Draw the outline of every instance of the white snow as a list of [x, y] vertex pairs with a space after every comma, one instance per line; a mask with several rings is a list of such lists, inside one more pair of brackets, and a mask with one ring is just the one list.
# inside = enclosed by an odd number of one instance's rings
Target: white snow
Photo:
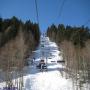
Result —
[[[76, 90], [77, 90], [76, 86], [75, 89], [71, 88], [73, 87], [72, 82], [72, 80], [70, 79], [66, 79], [63, 77], [61, 77], [65, 74], [64, 73], [63, 69], [65, 68], [62, 64], [58, 64], [57, 61], [58, 60], [63, 60], [63, 58], [60, 53], [63, 53], [59, 51], [57, 45], [53, 42], [50, 41], [48, 37], [42, 37], [41, 35], [41, 40], [40, 45], [36, 51], [33, 51], [34, 54], [31, 59], [31, 57], [28, 58], [30, 64], [31, 64], [30, 62], [33, 58], [34, 57], [35, 57], [35, 61], [34, 61], [33, 65], [31, 65], [26, 67], [25, 66], [23, 70], [24, 76], [24, 85], [23, 90]], [[36, 68], [36, 66], [39, 62], [42, 57], [47, 63], [48, 68], [47, 71], [44, 71], [42, 72]], [[0, 70], [0, 89], [3, 90], [3, 87], [5, 87], [5, 82], [2, 80], [6, 77], [3, 76], [5, 76], [5, 72], [2, 72], [2, 70]], [[84, 87], [86, 87], [81, 90], [87, 90], [87, 86], [85, 83]], [[14, 77], [13, 75], [14, 78], [16, 77], [15, 74], [16, 73], [13, 73]], [[44, 44], [44, 47], [41, 47], [41, 44]], [[15, 79], [13, 79], [13, 83], [15, 80]], [[17, 79], [20, 79], [18, 78], [20, 77], [16, 78]], [[89, 88], [90, 86], [90, 85], [88, 86]]]
[[[42, 48], [41, 45], [39, 47], [35, 52], [34, 50], [34, 54], [35, 60], [34, 64], [24, 68], [24, 88], [22, 89], [27, 90], [73, 90], [72, 87], [72, 81], [69, 79], [64, 79], [66, 78], [62, 77], [63, 73], [62, 71], [63, 67], [62, 64], [58, 64], [57, 61], [57, 60], [61, 60], [63, 59], [62, 56], [59, 56], [60, 51], [58, 49], [57, 45], [53, 42], [50, 41], [48, 37], [41, 37], [41, 41], [40, 44], [42, 44], [46, 45]], [[36, 68], [36, 66], [41, 58], [42, 58], [42, 56], [43, 54], [43, 58], [46, 60], [48, 68], [47, 71], [44, 71], [42, 72]], [[0, 84], [0, 89], [5, 86], [5, 83], [3, 82], [1, 83]], [[29, 62], [31, 59], [32, 58], [29, 58]], [[42, 42], [43, 41], [45, 42]]]
[[[31, 73], [26, 76], [24, 76], [24, 80], [25, 90], [72, 90], [72, 85], [71, 80], [68, 80], [62, 77], [62, 73], [59, 73], [62, 71], [60, 71], [63, 67], [62, 65], [57, 63], [57, 60], [62, 60], [62, 56], [59, 56], [60, 51], [59, 53], [57, 45], [53, 42], [50, 42], [49, 38], [48, 39], [47, 37], [43, 39], [42, 37], [43, 41], [44, 39], [44, 45], [45, 45], [41, 50], [41, 47], [38, 48], [38, 50], [36, 50], [35, 55], [38, 56], [34, 58], [36, 58], [35, 63], [37, 63], [33, 65], [26, 68], [26, 71]], [[48, 60], [47, 61], [48, 69], [49, 70], [42, 72], [36, 68], [36, 65], [42, 56], [42, 52], [44, 52], [44, 59]]]

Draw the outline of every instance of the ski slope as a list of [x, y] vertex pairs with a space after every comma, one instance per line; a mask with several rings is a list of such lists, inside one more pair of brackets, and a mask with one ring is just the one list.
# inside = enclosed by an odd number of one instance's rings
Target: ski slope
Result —
[[[62, 78], [63, 73], [63, 71], [62, 73], [63, 68], [62, 64], [58, 64], [57, 61], [58, 60], [62, 60], [62, 56], [59, 56], [60, 51], [58, 49], [57, 45], [53, 42], [50, 41], [48, 37], [41, 37], [41, 40], [40, 45], [36, 51], [34, 51], [34, 54], [35, 60], [33, 64], [34, 65], [31, 65], [27, 67], [24, 69], [26, 73], [27, 72], [29, 73], [25, 76], [24, 77], [24, 89], [27, 90], [72, 90], [72, 84], [71, 80], [67, 79], [66, 80], [63, 76]], [[36, 64], [37, 65], [39, 61], [42, 57], [46, 60], [47, 64], [47, 66], [48, 70], [46, 71], [41, 72], [41, 71], [36, 68]], [[42, 49], [41, 45], [44, 44], [44, 46]], [[29, 59], [30, 61], [30, 58]]]

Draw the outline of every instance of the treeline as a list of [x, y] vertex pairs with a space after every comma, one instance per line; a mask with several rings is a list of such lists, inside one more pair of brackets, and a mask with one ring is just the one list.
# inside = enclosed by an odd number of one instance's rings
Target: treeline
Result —
[[0, 18], [0, 48], [2, 46], [10, 40], [15, 38], [20, 30], [19, 31], [20, 25], [24, 28], [21, 30], [23, 31], [25, 35], [26, 33], [28, 37], [29, 35], [28, 34], [31, 33], [32, 34], [34, 38], [36, 43], [34, 44], [37, 45], [38, 45], [40, 36], [40, 33], [38, 25], [39, 24], [33, 23], [29, 20], [25, 22], [25, 23], [18, 19], [18, 18], [14, 16], [10, 19], [6, 19]]
[[[38, 47], [40, 39], [40, 32], [39, 27], [37, 23], [33, 23], [29, 20], [25, 22], [22, 21], [17, 18], [17, 17], [14, 16], [10, 19], [6, 19], [0, 18], [0, 70], [3, 72], [0, 72], [1, 75], [0, 76], [4, 76], [2, 77], [0, 77], [2, 80], [6, 81], [6, 87], [11, 87], [15, 86], [18, 87], [19, 90], [22, 90], [23, 84], [23, 70], [24, 66], [28, 64], [26, 60], [27, 57], [31, 55], [32, 55], [32, 51], [36, 49]], [[12, 82], [13, 77], [20, 77], [18, 80], [17, 78], [13, 81]], [[5, 72], [4, 73], [4, 74], [1, 73]]]
[[[63, 56], [63, 60], [65, 61], [65, 66], [66, 78], [70, 78], [69, 77], [73, 79], [73, 82], [74, 86], [78, 86], [77, 87], [75, 90], [78, 90], [78, 88], [81, 90], [83, 89], [81, 88], [85, 88], [84, 90], [89, 90], [90, 74], [90, 29], [87, 27], [83, 27], [85, 26], [78, 27], [66, 26], [66, 27], [62, 24], [57, 25], [59, 26], [55, 26], [54, 24], [49, 27], [48, 26], [47, 34], [50, 38], [51, 40], [56, 42], [58, 46], [61, 51]], [[86, 84], [86, 86], [84, 87], [84, 84]]]
[[74, 44], [72, 45], [79, 47], [77, 46], [84, 47], [85, 46], [85, 42], [89, 39], [90, 39], [90, 32], [89, 34], [90, 30], [87, 26], [86, 29], [84, 26], [80, 27], [76, 27], [66, 26], [66, 28], [63, 24], [59, 24], [57, 28], [54, 24], [52, 26], [48, 28], [47, 33], [47, 34], [51, 39], [52, 40], [57, 42], [58, 43], [63, 42], [65, 40], [70, 41]]

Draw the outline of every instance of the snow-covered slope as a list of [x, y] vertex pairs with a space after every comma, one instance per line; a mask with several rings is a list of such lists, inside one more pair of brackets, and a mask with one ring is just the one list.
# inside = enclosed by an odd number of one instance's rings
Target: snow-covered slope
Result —
[[[62, 60], [62, 56], [59, 56], [59, 53], [57, 45], [53, 42], [50, 42], [49, 38], [47, 37], [41, 37], [41, 44], [39, 48], [37, 48], [39, 49], [35, 51], [35, 59], [34, 64], [26, 68], [25, 69], [26, 72], [29, 72], [29, 74], [25, 76], [24, 77], [24, 86], [25, 90], [72, 90], [72, 85], [71, 81], [66, 79], [62, 77], [62, 75], [61, 71], [63, 67], [62, 65], [57, 63], [57, 60]], [[36, 65], [38, 62], [42, 57], [42, 55], [45, 60], [46, 60], [47, 64], [48, 68], [47, 66], [48, 70], [43, 72], [42, 72], [36, 68]], [[44, 44], [44, 46], [42, 49], [41, 45]]]
[[[65, 74], [63, 70], [64, 70], [64, 66], [61, 64], [57, 63], [58, 60], [63, 60], [62, 56], [60, 56], [61, 54], [59, 53], [61, 53], [58, 49], [57, 45], [53, 42], [50, 41], [48, 37], [43, 37], [41, 36], [40, 44], [37, 50], [32, 52], [34, 53], [31, 59], [31, 57], [28, 58], [30, 65], [26, 67], [24, 67], [23, 71], [24, 79], [23, 77], [24, 81], [24, 85], [23, 90], [79, 90], [74, 86], [75, 88], [73, 89], [72, 80], [70, 79], [66, 79], [63, 77], [61, 77], [65, 75]], [[36, 68], [37, 65], [42, 58], [44, 59], [47, 64], [47, 71], [43, 71], [43, 72]], [[0, 71], [1, 75], [0, 73], [0, 89], [3, 90], [3, 86], [4, 88], [6, 83], [3, 80], [3, 79], [5, 76], [5, 72]], [[14, 71], [13, 74], [13, 82], [15, 82], [15, 77], [17, 81], [18, 80], [20, 79], [19, 75], [18, 77], [16, 77], [16, 73]], [[33, 64], [31, 64], [31, 60], [34, 58], [36, 59], [34, 61]], [[83, 88], [84, 89], [80, 89], [81, 90], [87, 90], [87, 88]], [[14, 83], [15, 85], [13, 86], [18, 86]], [[86, 87], [86, 85], [84, 86]], [[89, 88], [88, 90], [90, 90]]]

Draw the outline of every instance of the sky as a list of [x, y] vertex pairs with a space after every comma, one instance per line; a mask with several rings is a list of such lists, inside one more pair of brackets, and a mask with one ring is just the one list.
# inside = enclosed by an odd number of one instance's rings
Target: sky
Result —
[[[57, 25], [62, 23], [63, 24], [66, 26], [67, 25], [76, 26], [80, 26], [86, 24], [84, 25], [90, 27], [90, 0], [37, 0], [38, 11], [39, 17], [39, 23], [40, 29], [42, 32], [47, 30], [48, 26], [52, 25], [53, 24]], [[10, 17], [15, 16], [17, 17], [23, 21], [29, 20], [29, 19], [33, 22], [37, 22], [36, 13], [35, 0], [0, 0], [0, 16], [3, 18], [12, 18]]]

